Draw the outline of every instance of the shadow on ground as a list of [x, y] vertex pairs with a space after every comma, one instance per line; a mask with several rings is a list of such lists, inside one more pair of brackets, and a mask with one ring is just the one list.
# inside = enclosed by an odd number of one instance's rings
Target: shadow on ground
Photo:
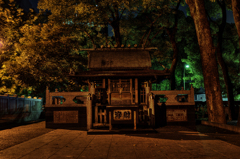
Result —
[[41, 122], [44, 121], [46, 120], [44, 119], [40, 119], [35, 121], [23, 122], [18, 123], [14, 121], [5, 121], [0, 119], [0, 130], [10, 129], [16, 127], [26, 125], [28, 125]]
[[240, 134], [238, 133], [219, 128], [203, 125], [200, 125], [202, 124], [190, 127], [174, 126], [168, 126], [162, 127], [155, 129], [158, 133], [140, 134], [127, 134], [130, 136], [137, 136], [147, 138], [156, 138], [170, 140], [221, 140], [240, 147]]

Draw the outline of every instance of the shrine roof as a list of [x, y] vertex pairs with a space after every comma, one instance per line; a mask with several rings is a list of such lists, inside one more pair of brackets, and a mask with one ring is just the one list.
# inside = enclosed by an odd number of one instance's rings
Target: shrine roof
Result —
[[151, 66], [151, 61], [149, 51], [143, 50], [126, 49], [122, 50], [120, 49], [118, 50], [99, 50], [89, 51], [88, 66], [89, 70], [111, 70], [118, 69], [116, 70], [125, 69], [143, 69], [150, 68]]

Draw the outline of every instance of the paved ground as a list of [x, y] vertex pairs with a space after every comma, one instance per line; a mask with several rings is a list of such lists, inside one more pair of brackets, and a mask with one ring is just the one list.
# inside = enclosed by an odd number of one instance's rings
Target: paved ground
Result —
[[152, 159], [171, 158], [169, 159], [180, 158], [217, 158], [215, 159], [228, 158], [239, 159], [240, 153], [240, 134], [235, 133], [221, 129], [202, 125], [197, 125], [194, 130], [185, 127], [169, 126], [157, 129], [158, 133], [153, 134], [119, 135], [87, 135], [88, 132], [76, 130], [50, 129], [45, 129], [45, 121], [14, 127], [0, 131], [0, 142], [1, 144], [0, 159], [10, 159], [14, 158], [29, 159], [44, 159], [51, 158], [49, 159], [74, 158], [86, 158], [109, 159], [113, 158], [118, 159], [150, 158]]

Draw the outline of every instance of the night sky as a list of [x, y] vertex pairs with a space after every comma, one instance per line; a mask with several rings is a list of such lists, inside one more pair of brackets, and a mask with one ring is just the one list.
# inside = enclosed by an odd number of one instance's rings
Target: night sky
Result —
[[[39, 11], [37, 8], [37, 4], [39, 0], [14, 0], [19, 3], [22, 8], [27, 11], [28, 11], [28, 9], [32, 7], [36, 12], [40, 12]], [[227, 11], [227, 23], [234, 23], [234, 20], [232, 11]], [[185, 7], [183, 7], [180, 5], [179, 9], [182, 10], [185, 14], [187, 17], [186, 12], [186, 10], [185, 9], [189, 6], [185, 5]], [[111, 26], [109, 26], [108, 32], [109, 36], [112, 36], [113, 34], [111, 30], [112, 30]]]
[[[16, 0], [14, 1], [18, 1], [22, 3], [23, 4], [25, 4], [25, 6], [28, 6], [26, 5], [29, 1], [32, 6], [34, 10], [38, 12], [37, 6], [38, 0]], [[233, 15], [232, 11], [227, 11], [227, 23], [234, 23]], [[180, 4], [180, 10], [184, 11], [184, 12], [186, 16], [186, 13], [185, 8], [189, 7], [187, 5], [184, 7], [183, 8]], [[24, 8], [26, 11], [28, 8], [29, 7], [25, 7]]]

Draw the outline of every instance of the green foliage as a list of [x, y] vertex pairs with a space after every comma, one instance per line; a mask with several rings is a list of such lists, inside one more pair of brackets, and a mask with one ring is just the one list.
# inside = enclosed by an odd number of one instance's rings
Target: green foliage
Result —
[[1, 70], [0, 71], [0, 94], [7, 93], [12, 94], [16, 93], [29, 94], [28, 92], [24, 92], [25, 89], [32, 89], [31, 93], [37, 95], [37, 92], [44, 92], [47, 84], [54, 86], [64, 87], [70, 87], [67, 89], [77, 89], [74, 82], [67, 79], [66, 74], [69, 72], [70, 68], [76, 71], [85, 69], [87, 62], [87, 56], [86, 52], [77, 51], [88, 43], [85, 37], [80, 36], [76, 30], [71, 30], [72, 28], [64, 24], [59, 25], [52, 21], [45, 21], [42, 11], [38, 14], [31, 12], [24, 14], [22, 9], [15, 7], [13, 2], [9, 3], [1, 0], [1, 9], [0, 13], [2, 22], [1, 27], [0, 38], [3, 44], [0, 49], [1, 52], [0, 57]]
[[164, 80], [159, 83], [153, 83], [152, 86], [152, 90], [171, 90], [170, 83], [171, 82], [167, 79], [165, 80]]

